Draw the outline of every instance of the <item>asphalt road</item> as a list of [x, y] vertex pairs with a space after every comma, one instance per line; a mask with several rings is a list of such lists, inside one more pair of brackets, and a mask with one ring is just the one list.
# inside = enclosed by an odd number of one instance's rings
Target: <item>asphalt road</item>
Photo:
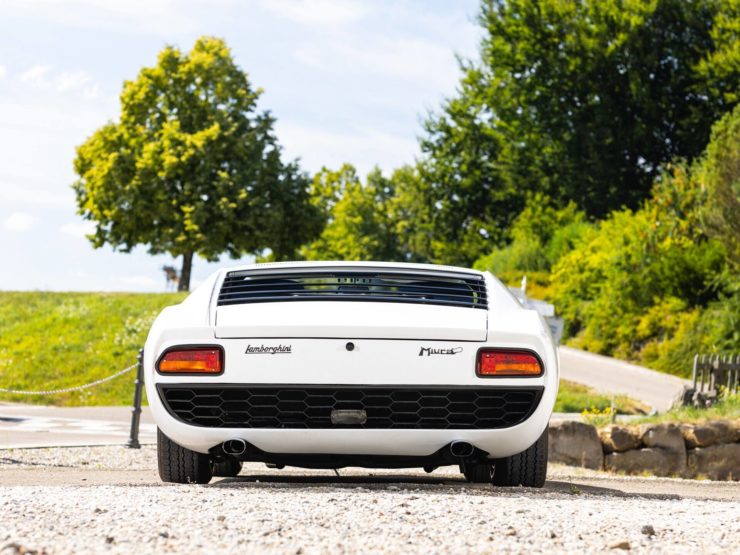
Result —
[[561, 378], [588, 386], [600, 392], [606, 393], [623, 394], [647, 404], [660, 413], [667, 411], [681, 394], [685, 386], [690, 385], [688, 380], [635, 365], [615, 359], [563, 346], [559, 346]]
[[[131, 407], [55, 407], [14, 404], [0, 404], [0, 449], [20, 447], [33, 448], [54, 446], [107, 445], [124, 444], [130, 436]], [[141, 416], [139, 438], [140, 443], [152, 443], [156, 441], [156, 427], [150, 415], [148, 407], [144, 407]]]
[[440, 468], [430, 475], [417, 471], [341, 469], [337, 477], [333, 472], [295, 469], [271, 470], [259, 464], [248, 465], [239, 477], [217, 479], [207, 486], [162, 484], [153, 469], [155, 448], [147, 447], [138, 452], [115, 447], [0, 450], [0, 553], [131, 553], [154, 552], [195, 553], [231, 552], [268, 553], [583, 553], [628, 549], [640, 553], [738, 553], [740, 549], [740, 484], [667, 479], [622, 477], [552, 464], [545, 488], [538, 490], [474, 485], [463, 481], [455, 467]]

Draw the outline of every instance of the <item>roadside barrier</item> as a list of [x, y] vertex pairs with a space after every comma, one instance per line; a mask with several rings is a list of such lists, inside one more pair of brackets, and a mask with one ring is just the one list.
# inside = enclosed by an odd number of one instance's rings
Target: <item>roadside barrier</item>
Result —
[[687, 389], [684, 395], [683, 404], [704, 407], [713, 405], [720, 397], [737, 394], [740, 389], [740, 354], [711, 355], [697, 354], [694, 358], [693, 366], [692, 387]]
[[137, 356], [137, 363], [116, 372], [106, 377], [91, 382], [76, 386], [49, 390], [23, 390], [0, 388], [0, 393], [34, 396], [42, 396], [59, 394], [83, 390], [103, 384], [130, 372], [136, 368], [136, 373], [130, 435], [129, 439], [125, 445], [127, 448], [139, 449], [141, 446], [138, 439], [139, 433], [143, 383], [144, 385], [143, 366], [143, 349], [140, 349]]

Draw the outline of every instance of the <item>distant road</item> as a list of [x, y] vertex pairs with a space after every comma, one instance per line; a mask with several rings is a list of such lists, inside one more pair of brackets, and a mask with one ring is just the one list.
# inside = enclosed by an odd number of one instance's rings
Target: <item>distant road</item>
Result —
[[560, 346], [560, 371], [563, 379], [582, 384], [604, 393], [623, 394], [647, 404], [659, 412], [667, 411], [683, 391], [684, 386], [691, 385], [690, 381], [611, 358], [563, 346]]

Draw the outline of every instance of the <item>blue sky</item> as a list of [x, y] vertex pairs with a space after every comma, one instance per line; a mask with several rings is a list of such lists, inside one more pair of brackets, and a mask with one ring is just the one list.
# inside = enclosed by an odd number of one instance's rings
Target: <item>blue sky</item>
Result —
[[[304, 169], [311, 172], [350, 161], [364, 174], [376, 164], [386, 172], [418, 156], [417, 138], [424, 114], [454, 92], [459, 74], [455, 56], [474, 57], [480, 34], [474, 22], [478, 0], [242, 0], [4, 0], [0, 5], [0, 278], [0, 289], [159, 291], [165, 289], [161, 265], [172, 263], [170, 256], [151, 257], [142, 247], [129, 254], [92, 248], [84, 237], [90, 228], [77, 214], [72, 190], [74, 148], [102, 124], [119, 116], [118, 95], [124, 80], [134, 78], [141, 67], [154, 64], [157, 53], [166, 43], [188, 50], [199, 35], [207, 34], [225, 38], [239, 65], [248, 73], [253, 84], [264, 89], [259, 108], [270, 110], [277, 119], [276, 132], [288, 158], [299, 158]], [[196, 285], [219, 265], [196, 260], [193, 273]], [[227, 256], [220, 264], [234, 264]]]

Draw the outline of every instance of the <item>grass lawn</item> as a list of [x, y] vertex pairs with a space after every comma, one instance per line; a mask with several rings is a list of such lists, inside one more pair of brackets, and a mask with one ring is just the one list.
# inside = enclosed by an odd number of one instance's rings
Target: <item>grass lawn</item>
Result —
[[586, 386], [565, 380], [561, 380], [557, 399], [554, 410], [556, 412], [579, 413], [586, 409], [597, 409], [601, 411], [611, 406], [613, 400], [617, 414], [647, 414], [649, 407], [637, 401], [623, 395], [612, 396], [605, 394], [599, 393]]
[[[42, 292], [0, 292], [0, 388], [27, 390], [43, 390], [63, 388], [89, 382], [106, 376], [135, 362], [137, 352], [143, 345], [151, 323], [163, 307], [181, 302], [185, 294], [76, 293]], [[134, 374], [127, 374], [105, 384], [78, 392], [47, 396], [23, 396], [0, 393], [0, 401], [10, 401], [71, 406], [82, 405], [118, 405], [132, 403]]]
[[725, 398], [721, 398], [713, 407], [705, 408], [683, 407], [671, 410], [665, 413], [638, 419], [633, 424], [671, 422], [699, 422], [707, 420], [724, 419], [740, 419], [740, 394], [736, 394]]

